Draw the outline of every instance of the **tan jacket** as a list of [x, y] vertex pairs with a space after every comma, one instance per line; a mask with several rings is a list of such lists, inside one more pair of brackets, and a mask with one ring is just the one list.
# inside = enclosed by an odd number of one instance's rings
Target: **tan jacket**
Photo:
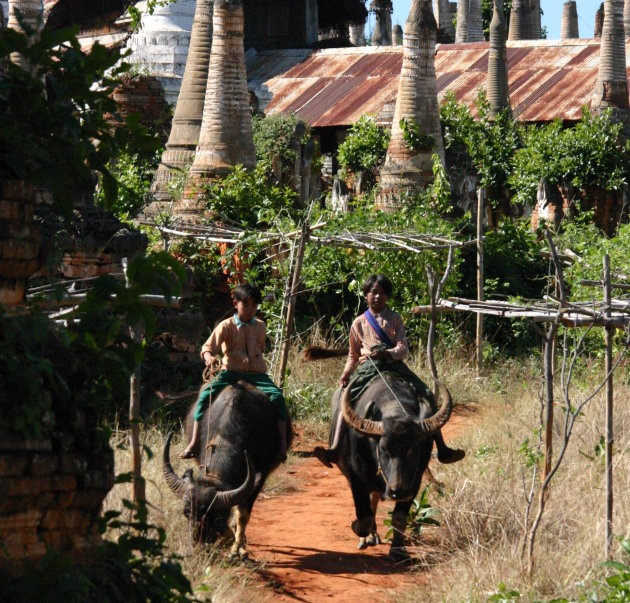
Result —
[[[356, 369], [357, 365], [366, 361], [372, 346], [383, 343], [362, 313], [354, 321], [350, 329], [348, 358], [343, 373], [350, 374]], [[376, 321], [395, 346], [388, 350], [393, 360], [403, 360], [409, 351], [403, 321], [399, 314], [385, 307], [380, 314], [374, 314]]]
[[222, 355], [222, 369], [241, 372], [266, 373], [267, 369], [262, 355], [265, 348], [266, 325], [262, 320], [254, 318], [250, 324], [237, 326], [234, 316], [219, 323], [201, 349], [202, 360], [204, 352], [209, 352], [214, 356]]

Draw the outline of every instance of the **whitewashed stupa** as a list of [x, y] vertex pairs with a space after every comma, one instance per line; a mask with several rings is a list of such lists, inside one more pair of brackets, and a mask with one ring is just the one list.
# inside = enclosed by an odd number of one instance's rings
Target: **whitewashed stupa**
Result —
[[139, 2], [135, 5], [143, 13], [142, 28], [131, 36], [127, 46], [133, 51], [129, 61], [135, 64], [139, 71], [148, 73], [158, 78], [162, 85], [167, 100], [171, 105], [175, 105], [180, 88], [188, 53], [196, 4], [196, 0], [178, 0], [163, 6], [157, 6], [152, 15], [146, 14], [146, 1]]

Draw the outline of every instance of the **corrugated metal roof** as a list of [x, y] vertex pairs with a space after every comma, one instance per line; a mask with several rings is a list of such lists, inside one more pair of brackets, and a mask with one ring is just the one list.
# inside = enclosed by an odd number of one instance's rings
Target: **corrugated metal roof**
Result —
[[[267, 51], [248, 58], [247, 62], [249, 86], [263, 98], [268, 113], [293, 111], [313, 126], [348, 126], [365, 113], [378, 113], [384, 105], [395, 100], [402, 61], [402, 47], [366, 47], [311, 51]], [[595, 39], [575, 39], [544, 41], [507, 41], [510, 97], [514, 114], [520, 122], [543, 122], [558, 118], [569, 121], [580, 120], [582, 107], [590, 103], [598, 72], [600, 41]], [[438, 93], [441, 101], [447, 92], [453, 92], [458, 100], [472, 107], [479, 87], [485, 87], [489, 43], [466, 44], [438, 45], [435, 59]], [[626, 55], [630, 65], [630, 38], [628, 38]]]

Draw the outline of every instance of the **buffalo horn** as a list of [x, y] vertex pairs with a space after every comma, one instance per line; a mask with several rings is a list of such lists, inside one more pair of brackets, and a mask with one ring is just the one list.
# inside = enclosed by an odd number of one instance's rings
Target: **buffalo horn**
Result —
[[169, 431], [166, 441], [163, 453], [163, 475], [170, 489], [182, 499], [188, 490], [188, 485], [180, 478], [175, 473], [170, 462], [170, 444], [173, 433]]
[[349, 385], [343, 390], [341, 402], [341, 407], [344, 419], [350, 426], [358, 432], [366, 436], [379, 437], [383, 435], [384, 430], [382, 421], [373, 421], [369, 419], [359, 417], [351, 406], [349, 399]]
[[223, 492], [218, 492], [216, 498], [214, 505], [218, 510], [226, 509], [239, 504], [252, 493], [255, 485], [256, 477], [254, 473], [252, 460], [248, 452], [245, 450], [245, 455], [247, 467], [247, 475], [243, 484], [235, 489]]
[[443, 402], [441, 406], [435, 414], [425, 419], [417, 419], [414, 421], [417, 429], [422, 435], [429, 436], [434, 434], [442, 428], [449, 419], [452, 411], [452, 398], [450, 392], [442, 383], [438, 382], [438, 385], [442, 391]]

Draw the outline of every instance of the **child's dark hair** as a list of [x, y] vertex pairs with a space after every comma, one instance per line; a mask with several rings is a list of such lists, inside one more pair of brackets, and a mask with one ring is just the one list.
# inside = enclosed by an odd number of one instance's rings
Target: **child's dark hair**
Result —
[[368, 294], [375, 284], [378, 284], [383, 290], [388, 297], [391, 297], [393, 292], [393, 286], [391, 282], [387, 276], [380, 274], [378, 275], [372, 275], [368, 277], [365, 281], [363, 285], [363, 294], [366, 295]]
[[261, 292], [259, 288], [253, 285], [247, 284], [240, 284], [233, 290], [232, 295], [234, 300], [244, 302], [251, 297], [257, 305], [262, 302], [262, 296]]

